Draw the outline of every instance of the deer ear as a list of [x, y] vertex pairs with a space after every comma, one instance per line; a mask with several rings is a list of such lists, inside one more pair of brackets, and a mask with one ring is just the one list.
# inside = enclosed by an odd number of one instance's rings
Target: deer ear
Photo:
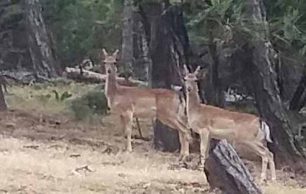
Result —
[[198, 75], [200, 72], [201, 67], [199, 66], [197, 66], [196, 70], [194, 72], [195, 75]]
[[119, 50], [117, 48], [113, 54], [113, 57], [117, 57], [117, 56], [119, 52]]
[[184, 69], [183, 74], [186, 75], [190, 72], [189, 71], [186, 65], [186, 64], [183, 65]]
[[205, 79], [207, 76], [209, 72], [208, 68], [206, 68], [201, 70], [199, 69], [196, 75], [199, 79]]
[[103, 47], [102, 52], [104, 56], [108, 56], [108, 53], [107, 52]]

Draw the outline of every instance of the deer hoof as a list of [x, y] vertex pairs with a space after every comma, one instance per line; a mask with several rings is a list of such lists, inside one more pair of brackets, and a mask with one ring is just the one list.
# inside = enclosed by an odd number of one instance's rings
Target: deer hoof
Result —
[[203, 172], [204, 170], [204, 165], [198, 165], [197, 170]]
[[179, 163], [179, 167], [182, 168], [187, 168], [187, 163], [183, 161], [180, 161]]
[[266, 178], [261, 178], [260, 180], [260, 184], [263, 185], [267, 183], [267, 182]]

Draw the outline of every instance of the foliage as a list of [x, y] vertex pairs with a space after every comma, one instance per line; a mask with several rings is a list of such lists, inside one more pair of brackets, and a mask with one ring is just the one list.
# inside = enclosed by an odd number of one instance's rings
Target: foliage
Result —
[[60, 95], [60, 93], [56, 90], [52, 90], [52, 91], [55, 95], [55, 97], [56, 101], [61, 102], [62, 102], [67, 99], [71, 97], [73, 95], [71, 94], [70, 93], [66, 91], [64, 92]]
[[[232, 27], [242, 23], [241, 17], [242, 15], [242, 1], [238, 0], [213, 0], [207, 3], [207, 1], [195, 2], [185, 4], [185, 8], [187, 15], [187, 25], [190, 32], [191, 40], [195, 42], [201, 42], [207, 45], [213, 38], [213, 41], [220, 40], [226, 40], [231, 39], [232, 33]], [[213, 37], [209, 36], [213, 35]]]
[[[237, 0], [211, 0], [191, 1], [191, 0], [184, 4], [187, 16], [187, 22], [192, 43], [211, 44], [211, 42], [222, 41], [223, 43], [227, 43], [233, 41], [237, 44], [246, 42], [250, 43], [254, 40], [269, 38], [271, 41], [276, 51], [281, 54], [282, 59], [285, 60], [289, 58], [293, 59], [295, 64], [302, 64], [305, 59], [306, 49], [306, 5], [303, 1], [297, 0], [292, 0], [264, 1], [267, 14], [268, 24], [256, 24], [247, 21], [250, 19], [246, 16], [245, 1]], [[264, 32], [264, 30], [268, 30], [268, 38]], [[290, 61], [286, 61], [286, 64], [292, 63], [292, 60]]]
[[106, 47], [109, 49], [119, 48], [121, 31], [121, 21], [120, 17], [122, 6], [121, 0], [42, 0], [44, 9], [45, 20], [54, 35], [56, 45], [56, 50], [60, 60], [63, 65], [71, 65], [79, 62], [86, 57], [94, 58], [99, 55], [97, 53], [102, 47]]
[[280, 1], [280, 0], [276, 3], [266, 2], [267, 12], [269, 20], [270, 26], [271, 37], [276, 48], [280, 51], [289, 54], [292, 58], [299, 57], [305, 58], [306, 50], [306, 6], [305, 2], [298, 0], [288, 0]]
[[73, 113], [75, 118], [79, 120], [83, 120], [88, 118], [94, 115], [105, 115], [107, 112], [107, 100], [104, 93], [100, 91], [91, 91], [86, 94], [78, 98], [74, 99], [71, 103], [70, 108]]

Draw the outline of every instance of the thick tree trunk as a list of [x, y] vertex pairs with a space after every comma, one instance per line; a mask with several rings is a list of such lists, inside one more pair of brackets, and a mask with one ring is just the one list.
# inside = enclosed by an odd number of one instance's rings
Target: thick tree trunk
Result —
[[1, 41], [0, 48], [0, 66], [1, 70], [19, 70], [22, 68], [27, 68], [28, 70], [32, 70], [31, 59], [30, 60], [27, 44], [27, 35], [25, 31], [24, 13], [23, 4], [19, 1], [12, 1], [6, 0], [8, 1], [0, 1], [0, 43]]
[[[141, 5], [142, 17], [143, 18], [150, 50], [150, 55], [152, 62], [152, 73], [151, 82], [153, 88], [171, 88], [171, 84], [182, 85], [180, 71], [180, 66], [186, 62], [186, 54], [189, 48], [189, 42], [186, 30], [184, 24], [182, 10], [180, 6], [175, 6], [159, 3], [145, 3]], [[157, 121], [154, 128], [154, 143], [157, 148], [167, 151], [173, 151], [179, 148], [179, 144], [177, 131], [169, 128], [161, 123]]]
[[42, 10], [40, 6], [40, 2], [37, 0], [26, 0], [12, 1], [6, 0], [0, 2], [0, 71], [4, 70], [16, 73], [16, 75], [20, 72], [35, 72], [37, 78], [42, 77], [48, 78], [56, 76], [54, 59], [53, 57], [53, 53], [50, 48], [49, 39], [45, 25], [42, 16]]
[[4, 77], [2, 75], [0, 78], [1, 78], [0, 81], [0, 111], [5, 111], [7, 110], [7, 106], [4, 95], [3, 88], [7, 93], [6, 88], [6, 81]]
[[209, 53], [212, 59], [212, 61], [210, 65], [210, 73], [209, 77], [210, 83], [209, 85], [210, 87], [208, 91], [211, 92], [208, 94], [209, 98], [207, 98], [207, 103], [215, 106], [224, 107], [225, 100], [224, 93], [223, 93], [219, 77], [219, 60], [217, 44], [213, 39], [213, 33], [211, 30], [209, 33], [210, 44], [208, 48], [209, 48]]
[[[257, 40], [253, 44], [253, 48], [250, 50], [251, 54], [251, 67], [246, 67], [249, 69], [251, 81], [251, 89], [254, 93], [257, 106], [261, 115], [268, 123], [270, 127], [274, 142], [272, 148], [275, 154], [277, 163], [285, 162], [286, 163], [297, 169], [305, 168], [305, 164], [297, 162], [305, 162], [305, 158], [300, 145], [295, 138], [294, 133], [294, 126], [288, 116], [287, 111], [282, 103], [277, 85], [275, 72], [272, 66], [270, 57], [271, 45], [269, 42], [262, 40]], [[252, 24], [265, 28], [266, 24], [265, 11], [261, 0], [247, 0], [246, 12], [248, 17], [252, 19]], [[267, 37], [265, 33], [261, 34], [263, 39]]]
[[205, 163], [205, 167], [204, 171], [206, 175], [208, 181], [211, 187], [211, 189], [218, 188], [227, 194], [261, 194], [262, 192], [258, 186], [254, 183], [254, 179], [237, 154], [233, 147], [224, 140], [221, 141], [213, 140], [211, 142], [211, 147], [209, 155]]
[[122, 39], [122, 55], [121, 61], [123, 64], [125, 68], [125, 71], [130, 72], [134, 72], [133, 67], [133, 20], [133, 0], [124, 0], [123, 17]]
[[47, 31], [42, 14], [42, 9], [39, 0], [25, 0], [25, 9], [26, 13], [25, 13], [27, 24], [27, 29], [29, 37], [29, 49], [34, 69], [34, 70], [38, 75], [50, 78], [57, 77], [57, 74], [55, 66], [55, 62], [50, 44], [50, 40]]
[[306, 65], [304, 65], [303, 72], [302, 76], [294, 94], [291, 100], [289, 105], [289, 109], [295, 111], [300, 111], [306, 104]]
[[151, 86], [151, 82], [150, 84], [151, 79], [152, 61], [149, 55], [149, 42], [148, 44], [149, 38], [149, 34], [145, 32], [149, 32], [148, 28], [150, 28], [148, 21], [147, 23], [147, 18], [146, 14], [141, 8], [143, 7], [138, 7], [139, 11], [134, 13], [134, 42], [133, 40], [134, 46], [134, 57], [133, 72], [135, 76], [138, 79], [145, 81], [149, 81], [149, 85]]

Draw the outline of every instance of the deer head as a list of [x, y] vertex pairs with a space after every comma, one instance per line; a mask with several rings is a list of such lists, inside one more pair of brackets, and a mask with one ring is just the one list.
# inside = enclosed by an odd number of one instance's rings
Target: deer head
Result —
[[201, 78], [205, 78], [207, 73], [207, 70], [201, 71], [201, 67], [199, 65], [193, 73], [189, 72], [189, 71], [186, 65], [184, 65], [184, 79], [186, 91], [187, 93], [189, 92], [196, 91], [196, 92], [198, 91], [198, 87], [196, 81], [200, 79]]
[[105, 70], [107, 74], [116, 73], [117, 71], [116, 62], [117, 64], [117, 59], [119, 51], [118, 49], [112, 54], [108, 54], [106, 50], [103, 47], [102, 51], [102, 55], [104, 59], [103, 60], [105, 66]]

